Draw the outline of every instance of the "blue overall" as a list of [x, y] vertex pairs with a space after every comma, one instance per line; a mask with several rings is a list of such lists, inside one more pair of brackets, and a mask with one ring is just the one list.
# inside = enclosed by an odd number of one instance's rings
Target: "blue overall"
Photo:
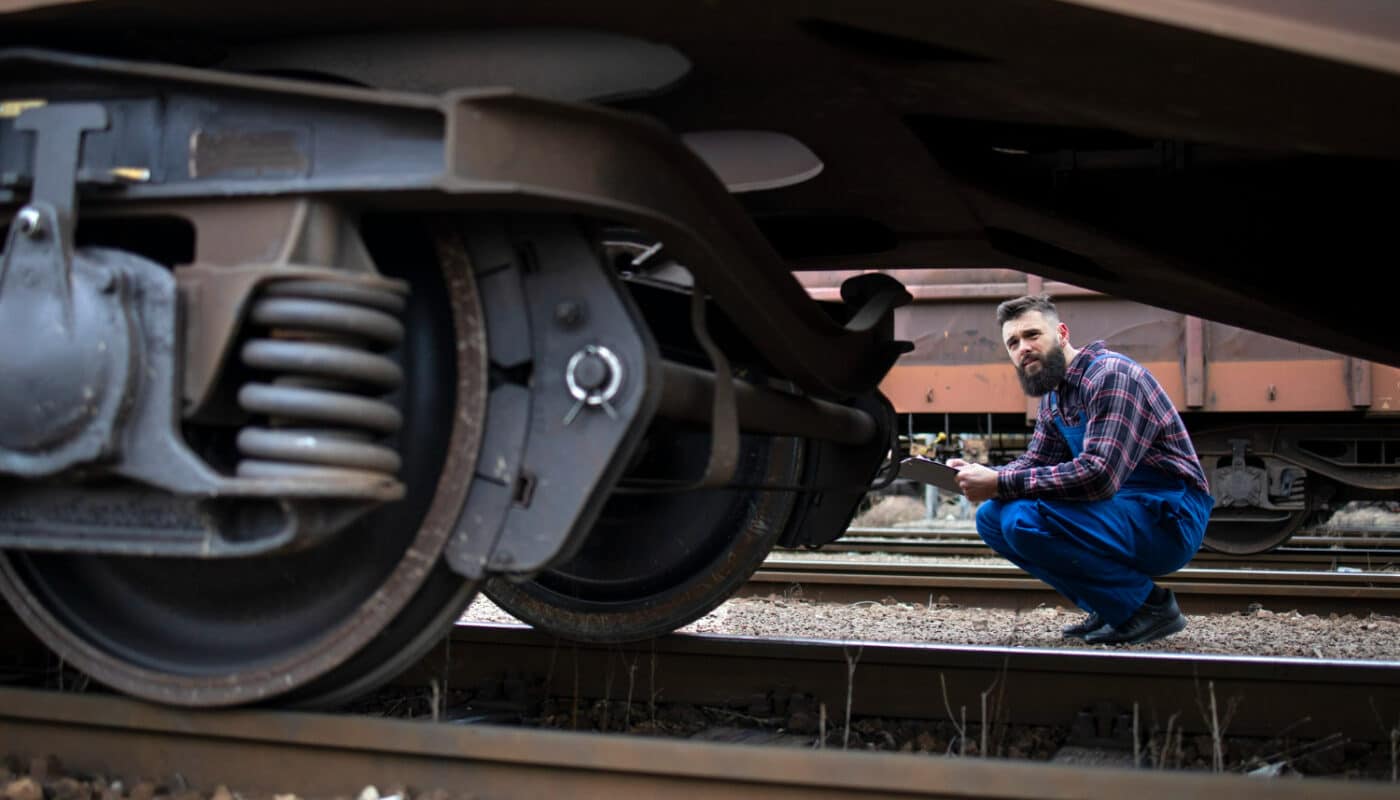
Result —
[[[988, 500], [979, 507], [976, 517], [977, 530], [984, 541], [1004, 557], [1051, 586], [1082, 609], [1099, 614], [1107, 623], [1117, 626], [1127, 621], [1142, 605], [1153, 587], [1152, 576], [1166, 575], [1183, 567], [1199, 549], [1214, 500], [1208, 492], [1142, 463], [1132, 471], [1113, 498], [1094, 501], [1051, 499]], [[1088, 415], [1081, 411], [1079, 425], [1069, 425], [1056, 413], [1055, 423], [1076, 458], [1082, 451]], [[1048, 400], [1056, 408], [1054, 392]]]

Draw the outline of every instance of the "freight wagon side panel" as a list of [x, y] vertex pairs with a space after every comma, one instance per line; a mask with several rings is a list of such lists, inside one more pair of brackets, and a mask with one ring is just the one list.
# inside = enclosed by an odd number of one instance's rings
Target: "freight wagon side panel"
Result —
[[[916, 343], [914, 350], [904, 355], [881, 386], [900, 413], [1021, 413], [1029, 408], [1002, 345], [994, 310], [1001, 301], [1031, 292], [1046, 291], [1053, 296], [1076, 347], [1100, 339], [1144, 365], [1161, 382], [1180, 411], [1217, 413], [1346, 412], [1365, 410], [1380, 414], [1400, 412], [1400, 370], [1340, 355], [1309, 346], [1004, 269], [890, 270], [909, 287], [916, 300], [896, 314], [896, 336]], [[841, 279], [855, 273], [798, 273], [810, 294], [819, 299], [834, 299]]]

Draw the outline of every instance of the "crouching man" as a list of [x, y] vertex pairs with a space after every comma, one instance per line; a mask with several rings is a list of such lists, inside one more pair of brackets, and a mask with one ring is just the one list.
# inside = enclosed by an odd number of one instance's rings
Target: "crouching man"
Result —
[[996, 309], [1004, 344], [1027, 395], [1041, 398], [1034, 433], [1024, 456], [996, 470], [955, 458], [946, 463], [959, 469], [957, 479], [967, 498], [984, 501], [975, 518], [980, 537], [997, 552], [1049, 585], [1090, 614], [1083, 622], [1063, 629], [1064, 635], [1097, 644], [1145, 643], [1181, 631], [1187, 624], [1171, 591], [1156, 585], [1152, 579], [1181, 569], [1198, 550], [1214, 502], [1187, 431], [1166, 392], [1146, 369], [1098, 341], [1076, 349], [1049, 296], [1037, 294], [1006, 301]]

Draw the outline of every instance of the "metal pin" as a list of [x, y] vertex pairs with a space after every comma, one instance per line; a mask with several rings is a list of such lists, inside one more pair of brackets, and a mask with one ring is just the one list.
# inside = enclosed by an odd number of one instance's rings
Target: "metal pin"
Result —
[[632, 266], [639, 267], [652, 256], [661, 250], [663, 246], [662, 242], [657, 242], [633, 258], [631, 262]]
[[0, 119], [16, 118], [29, 109], [42, 107], [46, 105], [48, 101], [41, 99], [14, 99], [12, 100], [0, 100]]
[[570, 425], [578, 415], [585, 405], [585, 401], [579, 400], [566, 414], [563, 420], [563, 425], [566, 427]]
[[112, 177], [126, 182], [139, 183], [148, 182], [151, 178], [151, 171], [147, 168], [123, 166], [112, 168], [108, 170], [108, 175]]
[[32, 239], [40, 238], [43, 234], [42, 217], [39, 211], [31, 207], [27, 207], [20, 210], [16, 217], [16, 223], [20, 233]]

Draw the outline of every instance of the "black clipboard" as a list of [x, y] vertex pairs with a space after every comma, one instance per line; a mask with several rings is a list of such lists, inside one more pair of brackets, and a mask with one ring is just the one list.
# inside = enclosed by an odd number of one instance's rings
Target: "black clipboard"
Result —
[[939, 461], [919, 456], [914, 456], [901, 460], [898, 477], [933, 485], [942, 490], [958, 494], [964, 494], [956, 479], [958, 470]]

